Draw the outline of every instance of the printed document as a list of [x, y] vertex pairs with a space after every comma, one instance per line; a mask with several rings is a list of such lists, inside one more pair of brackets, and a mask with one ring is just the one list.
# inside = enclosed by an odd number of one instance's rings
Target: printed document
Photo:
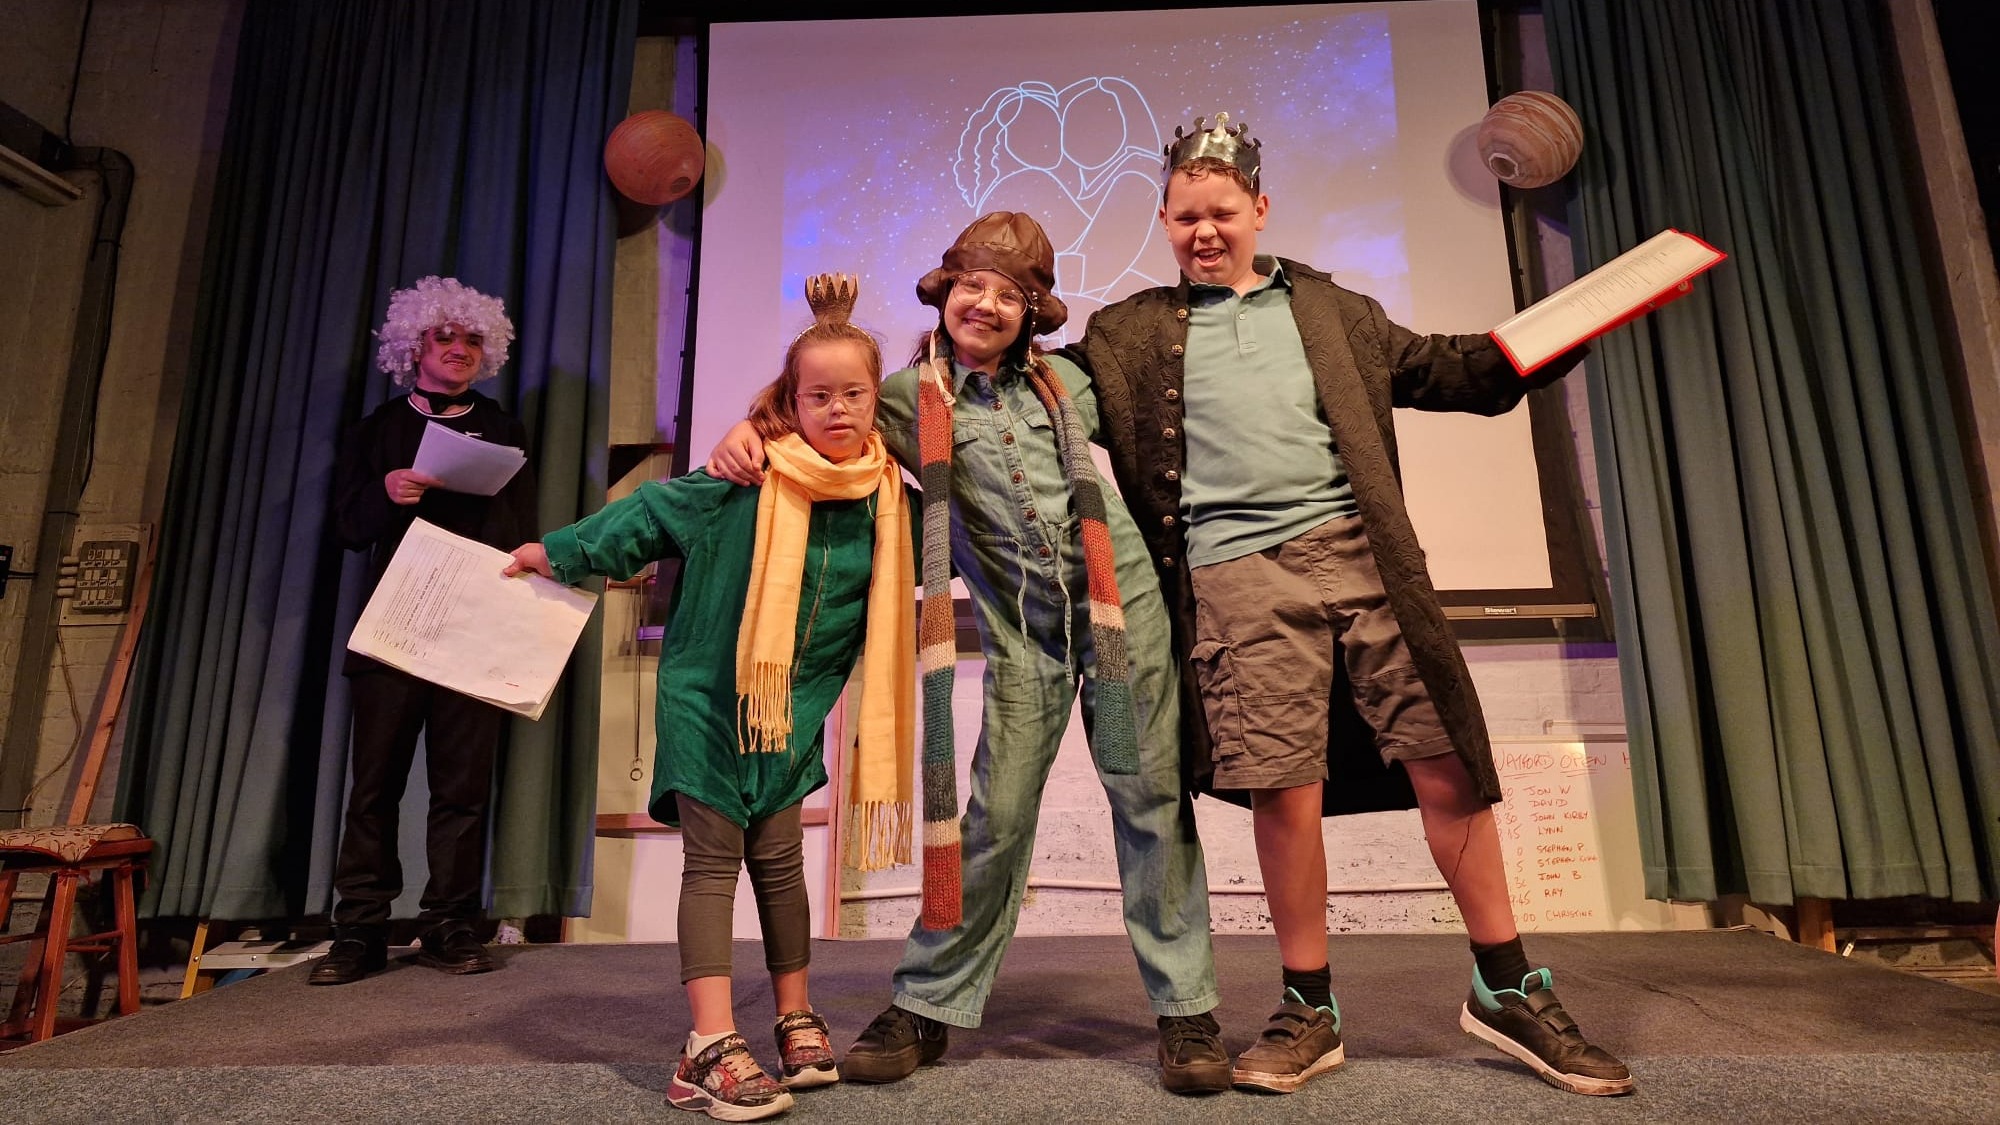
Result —
[[419, 519], [412, 523], [359, 619], [348, 648], [427, 681], [538, 720], [594, 607], [597, 595], [533, 575], [505, 578], [500, 571], [512, 560], [509, 553], [451, 533]]
[[412, 469], [440, 480], [442, 487], [458, 492], [486, 496], [494, 495], [516, 474], [525, 462], [525, 452], [519, 448], [488, 442], [434, 422], [427, 423]]

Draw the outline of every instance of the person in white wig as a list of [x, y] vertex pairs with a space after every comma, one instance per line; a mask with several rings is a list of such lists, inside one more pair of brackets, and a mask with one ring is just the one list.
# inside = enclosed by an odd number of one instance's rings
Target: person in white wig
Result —
[[[335, 874], [334, 944], [308, 977], [312, 985], [348, 984], [385, 967], [390, 908], [404, 886], [397, 849], [398, 815], [420, 732], [424, 735], [429, 793], [426, 840], [429, 875], [420, 903], [421, 963], [448, 973], [480, 973], [497, 967], [480, 936], [490, 791], [504, 713], [488, 704], [413, 677], [358, 654], [348, 652], [345, 665], [352, 701], [352, 771]], [[337, 459], [333, 513], [337, 537], [345, 548], [369, 552], [371, 593], [414, 518], [505, 550], [536, 531], [535, 484], [531, 466], [525, 466], [492, 497], [454, 491], [411, 467], [427, 427], [436, 424], [488, 442], [526, 449], [523, 423], [472, 387], [504, 365], [515, 333], [501, 301], [450, 278], [431, 276], [392, 294], [378, 340], [377, 366], [408, 392], [386, 401], [346, 434]]]

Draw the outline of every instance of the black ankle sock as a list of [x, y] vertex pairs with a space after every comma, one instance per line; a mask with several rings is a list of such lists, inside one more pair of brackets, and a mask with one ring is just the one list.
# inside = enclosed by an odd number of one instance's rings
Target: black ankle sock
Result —
[[1508, 942], [1487, 946], [1474, 942], [1471, 947], [1481, 977], [1489, 989], [1497, 991], [1507, 989], [1520, 989], [1523, 978], [1532, 971], [1525, 955], [1519, 935]]
[[1283, 966], [1282, 973], [1284, 987], [1295, 991], [1307, 1006], [1332, 1008], [1332, 1001], [1330, 987], [1330, 966], [1323, 966], [1315, 970], [1297, 970]]

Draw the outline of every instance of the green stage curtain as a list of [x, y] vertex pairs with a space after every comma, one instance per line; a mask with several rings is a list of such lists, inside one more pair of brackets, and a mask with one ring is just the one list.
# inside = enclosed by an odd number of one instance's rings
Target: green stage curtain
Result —
[[1548, 0], [1544, 14], [1558, 92], [1578, 108], [1588, 139], [1570, 212], [1580, 263], [1603, 261], [1669, 226], [1699, 235], [1732, 255], [1684, 299], [1598, 342], [1591, 394], [1647, 889], [1651, 897], [1704, 900], [1739, 891], [1760, 902], [1923, 895], [1971, 902], [2000, 895], [2000, 639], [1926, 276], [1892, 44], [1877, 11], [1862, 0]]
[[[637, 0], [262, 0], [246, 7], [198, 305], [194, 362], [179, 425], [152, 604], [138, 663], [120, 778], [120, 808], [158, 841], [143, 909], [150, 914], [238, 919], [288, 918], [327, 910], [347, 771], [349, 703], [339, 658], [361, 603], [365, 559], [339, 549], [328, 530], [332, 467], [340, 431], [396, 391], [374, 367], [372, 338], [391, 291], [427, 274], [452, 275], [505, 300], [518, 334], [510, 362], [484, 389], [527, 423], [544, 527], [570, 522], [603, 502], [615, 204], [600, 166], [600, 144], [627, 107]], [[512, 722], [499, 760], [490, 880], [495, 915], [589, 912], [599, 685], [595, 627], [540, 723]], [[411, 901], [424, 880], [421, 765], [405, 803], [402, 853]]]

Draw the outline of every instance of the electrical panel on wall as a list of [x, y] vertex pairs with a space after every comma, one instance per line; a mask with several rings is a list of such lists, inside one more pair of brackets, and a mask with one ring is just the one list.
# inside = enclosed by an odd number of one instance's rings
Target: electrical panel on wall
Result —
[[79, 525], [74, 532], [69, 553], [62, 559], [57, 580], [57, 595], [62, 604], [60, 625], [112, 625], [124, 623], [149, 549], [151, 526], [146, 524]]

